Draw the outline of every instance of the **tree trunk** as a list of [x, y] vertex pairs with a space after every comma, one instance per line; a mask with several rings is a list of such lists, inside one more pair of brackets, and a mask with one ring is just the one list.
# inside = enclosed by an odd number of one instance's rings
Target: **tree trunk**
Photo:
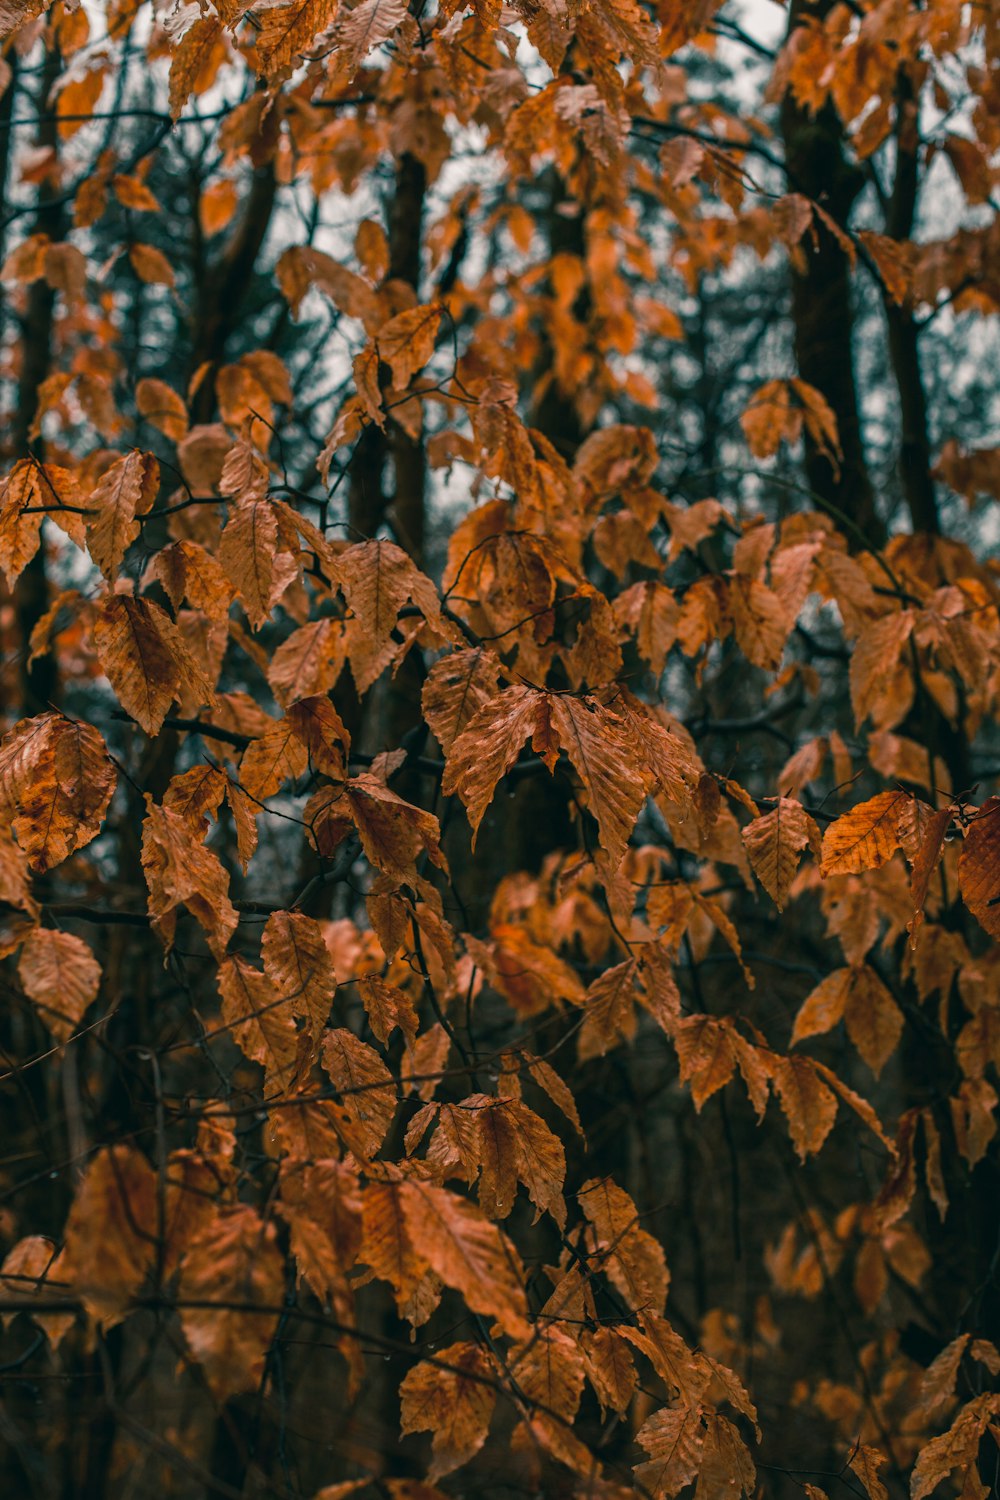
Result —
[[[899, 462], [900, 480], [914, 531], [937, 535], [940, 529], [932, 467], [928, 410], [919, 351], [918, 332], [910, 307], [900, 306], [885, 294], [884, 303], [888, 327], [890, 361], [899, 396], [901, 428]], [[897, 89], [896, 171], [886, 217], [886, 234], [899, 241], [908, 240], [912, 232], [919, 185], [916, 104], [908, 77], [900, 71]]]
[[[44, 441], [39, 435], [32, 444], [31, 434], [38, 412], [40, 389], [51, 368], [55, 292], [44, 279], [31, 283], [20, 338], [22, 359], [11, 435], [15, 459], [33, 452], [40, 461], [44, 458]], [[49, 593], [43, 532], [42, 545], [24, 569], [14, 589], [14, 604], [20, 648], [19, 665], [21, 712], [25, 717], [42, 713], [53, 704], [59, 688], [54, 654], [48, 652], [29, 663], [31, 633], [49, 606]], [[54, 46], [47, 53], [39, 81], [37, 145], [55, 150], [59, 144], [54, 117], [45, 115], [47, 98], [62, 69], [61, 56]], [[52, 243], [60, 242], [65, 232], [64, 210], [50, 182], [39, 186], [36, 212], [29, 233], [46, 236]]]
[[[853, 359], [854, 314], [848, 261], [835, 236], [816, 218], [816, 243], [803, 243], [804, 266], [792, 270], [792, 311], [796, 360], [800, 377], [822, 393], [836, 418], [842, 456], [836, 466], [806, 437], [806, 466], [808, 481], [819, 503], [835, 516], [849, 516], [865, 535], [869, 545], [878, 548], [884, 543], [887, 531], [877, 509], [864, 451]], [[843, 225], [863, 184], [863, 174], [845, 159], [840, 119], [829, 102], [813, 116], [800, 106], [789, 91], [782, 101], [781, 124], [789, 189], [819, 204], [837, 224]], [[804, 0], [793, 0], [789, 21], [789, 37], [808, 16], [822, 18], [830, 8], [830, 0], [813, 5]]]

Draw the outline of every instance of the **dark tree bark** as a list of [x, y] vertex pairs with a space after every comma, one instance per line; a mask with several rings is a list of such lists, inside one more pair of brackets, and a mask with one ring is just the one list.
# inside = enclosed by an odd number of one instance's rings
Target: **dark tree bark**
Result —
[[[887, 294], [884, 299], [888, 330], [891, 367], [899, 395], [901, 424], [899, 462], [900, 480], [914, 531], [938, 535], [940, 528], [932, 467], [928, 409], [921, 365], [918, 331], [910, 307], [897, 305]], [[912, 232], [919, 188], [916, 105], [908, 77], [900, 71], [897, 93], [896, 166], [893, 187], [886, 214], [886, 232], [892, 239], [908, 240]]]
[[[873, 547], [881, 546], [887, 533], [878, 511], [864, 453], [853, 357], [854, 314], [848, 261], [834, 234], [816, 220], [816, 243], [803, 242], [804, 268], [792, 270], [792, 310], [796, 359], [800, 377], [823, 394], [836, 418], [843, 458], [837, 467], [806, 437], [806, 466], [808, 481], [818, 500], [833, 512], [851, 517]], [[812, 116], [787, 92], [780, 112], [789, 187], [820, 205], [838, 225], [844, 224], [863, 185], [863, 173], [846, 160], [839, 116], [829, 103]], [[820, 18], [830, 9], [830, 1], [793, 0], [789, 20], [789, 36], [808, 15]]]
[[[359, 440], [351, 463], [349, 517], [352, 540], [373, 536], [388, 517], [398, 542], [420, 567], [423, 563], [425, 543], [426, 456], [422, 438], [412, 438], [390, 415], [386, 432], [371, 424]], [[427, 183], [425, 165], [410, 153], [404, 153], [397, 164], [394, 183], [386, 214], [390, 258], [387, 278], [406, 284], [419, 299], [422, 237]], [[387, 490], [387, 466], [392, 462], [391, 492]]]
[[277, 186], [272, 160], [256, 167], [250, 191], [241, 215], [220, 256], [197, 277], [197, 295], [194, 313], [191, 374], [205, 365], [209, 367], [201, 381], [192, 404], [191, 419], [197, 423], [211, 422], [215, 409], [214, 377], [225, 356], [226, 348], [238, 322], [270, 224], [275, 202]]
[[[41, 386], [50, 371], [56, 293], [46, 280], [37, 280], [30, 285], [20, 335], [21, 362], [11, 437], [14, 458], [21, 458], [32, 452], [41, 461], [44, 457], [44, 439], [31, 437], [38, 411]], [[19, 668], [21, 712], [25, 717], [44, 712], [57, 697], [58, 675], [54, 656], [50, 652], [29, 663], [31, 633], [49, 606], [49, 592], [44, 543], [20, 575], [14, 590], [14, 605], [20, 645]], [[29, 233], [46, 236], [53, 243], [60, 241], [65, 233], [64, 208], [49, 181], [39, 186], [35, 215]], [[48, 52], [39, 81], [37, 145], [55, 150], [57, 138], [55, 120], [45, 114], [46, 99], [61, 70], [61, 56], [55, 47]], [[14, 80], [7, 91], [13, 107]]]

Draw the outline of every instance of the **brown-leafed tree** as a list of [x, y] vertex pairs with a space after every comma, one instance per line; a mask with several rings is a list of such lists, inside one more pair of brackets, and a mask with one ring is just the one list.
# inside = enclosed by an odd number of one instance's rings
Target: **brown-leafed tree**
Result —
[[996, 221], [1000, 29], [992, 9], [939, 0], [542, 4], [286, 0], [254, 6], [0, 0], [0, 1126], [0, 1475], [24, 1496], [439, 1500], [471, 1493], [608, 1500], [988, 1496], [996, 1487], [1000, 1427], [999, 1148], [1000, 824]]

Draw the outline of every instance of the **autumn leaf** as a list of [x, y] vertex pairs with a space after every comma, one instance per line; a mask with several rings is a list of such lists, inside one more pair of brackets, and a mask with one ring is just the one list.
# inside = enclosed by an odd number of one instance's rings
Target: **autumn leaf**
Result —
[[786, 1117], [793, 1142], [801, 1160], [819, 1151], [833, 1126], [837, 1111], [836, 1096], [821, 1078], [809, 1059], [790, 1057], [775, 1061], [773, 1075], [775, 1089]]
[[789, 431], [791, 420], [791, 406], [787, 383], [780, 380], [771, 380], [759, 388], [740, 418], [740, 423], [751, 452], [756, 458], [769, 458], [775, 455]]
[[496, 695], [500, 665], [496, 657], [480, 648], [452, 652], [435, 663], [428, 674], [422, 690], [422, 709], [424, 717], [447, 756], [458, 737], [465, 730], [476, 713]]
[[959, 862], [959, 885], [963, 900], [978, 921], [993, 938], [1000, 937], [1000, 885], [1000, 798], [991, 798], [978, 809], [967, 829]]
[[[578, 1412], [588, 1365], [575, 1338], [557, 1326], [550, 1326], [543, 1334], [535, 1333], [526, 1343], [511, 1350], [510, 1366], [516, 1374], [518, 1386], [527, 1398], [545, 1409], [547, 1416], [568, 1428]], [[561, 1457], [558, 1446], [551, 1450]]]
[[264, 67], [268, 72], [275, 72], [289, 65], [311, 46], [315, 38], [329, 26], [337, 12], [338, 0], [294, 0], [291, 4], [279, 5], [265, 12], [261, 29], [257, 38], [257, 49]]
[[113, 464], [105, 473], [90, 496], [91, 513], [87, 519], [88, 544], [91, 555], [107, 579], [113, 582], [128, 548], [139, 534], [140, 524], [135, 518], [148, 512], [155, 500], [159, 481], [159, 465], [153, 455], [135, 450]]
[[261, 950], [265, 971], [276, 992], [288, 1000], [291, 1015], [305, 1020], [314, 1037], [318, 1037], [327, 1023], [338, 982], [320, 925], [316, 920], [298, 912], [278, 911], [268, 917], [261, 940]]
[[189, 688], [202, 703], [213, 697], [213, 686], [190, 653], [179, 630], [162, 608], [144, 597], [115, 594], [108, 597], [101, 606], [94, 627], [94, 640], [100, 662], [124, 710], [151, 736], [158, 734], [169, 710], [182, 687]]
[[21, 459], [0, 483], [0, 564], [7, 578], [8, 586], [12, 588], [39, 548], [42, 516], [40, 512], [45, 500], [38, 466], [31, 460]]
[[917, 1409], [924, 1420], [931, 1420], [945, 1410], [953, 1396], [961, 1362], [969, 1342], [969, 1334], [961, 1334], [954, 1339], [935, 1357], [922, 1376], [919, 1391], [919, 1404]]
[[348, 74], [353, 73], [371, 50], [380, 45], [401, 25], [407, 13], [405, 0], [363, 0], [343, 16], [335, 31], [334, 40], [340, 51], [338, 62]]
[[346, 1293], [348, 1272], [358, 1258], [362, 1240], [361, 1191], [357, 1176], [345, 1162], [326, 1160], [306, 1165], [300, 1172], [282, 1173], [281, 1216], [289, 1226], [292, 1251], [301, 1277], [322, 1301], [329, 1302]]
[[165, 254], [155, 246], [142, 242], [134, 242], [129, 249], [129, 259], [138, 279], [143, 283], [149, 285], [162, 285], [172, 288], [175, 284], [175, 273], [173, 267]]
[[753, 1496], [756, 1484], [756, 1468], [744, 1441], [735, 1425], [719, 1413], [706, 1413], [704, 1418], [705, 1434], [702, 1446], [699, 1481], [707, 1493]]
[[599, 1327], [583, 1340], [583, 1345], [587, 1376], [604, 1409], [612, 1410], [623, 1416], [628, 1409], [636, 1388], [637, 1374], [632, 1356], [624, 1341], [614, 1329]]
[[551, 756], [546, 697], [530, 688], [514, 686], [489, 699], [472, 715], [465, 728], [453, 741], [446, 762], [442, 786], [444, 795], [458, 794], [465, 806], [473, 836], [473, 848], [483, 816], [493, 797], [497, 783], [513, 767], [525, 742], [531, 737], [536, 749], [543, 747], [546, 755]]
[[675, 1031], [673, 1039], [677, 1049], [681, 1081], [689, 1084], [696, 1109], [700, 1110], [704, 1103], [733, 1077], [736, 1066], [736, 1056], [728, 1023], [708, 1016], [692, 1016], [681, 1021]]
[[89, 1314], [106, 1327], [120, 1321], [143, 1284], [154, 1261], [156, 1237], [156, 1174], [143, 1156], [130, 1146], [116, 1146], [102, 1149], [89, 1164], [72, 1203], [64, 1237], [64, 1252], [60, 1262], [60, 1278], [70, 1285], [83, 1302]]
[[408, 1042], [412, 1044], [419, 1024], [417, 1015], [412, 998], [397, 986], [374, 974], [358, 976], [355, 982], [373, 1033], [384, 1046], [395, 1028], [399, 1028]]
[[296, 732], [298, 721], [287, 718], [270, 724], [262, 735], [253, 739], [243, 755], [240, 765], [240, 783], [242, 790], [258, 804], [275, 795], [288, 781], [292, 781], [304, 774], [308, 766], [308, 749], [301, 736]]
[[883, 792], [855, 807], [829, 825], [822, 839], [821, 869], [824, 876], [858, 873], [884, 865], [900, 846], [899, 822], [909, 800], [903, 792]]
[[614, 965], [591, 983], [583, 999], [586, 1014], [578, 1045], [581, 1058], [602, 1055], [621, 1040], [629, 1041], [634, 1037], [636, 1028], [635, 1005], [638, 993], [637, 982], [638, 972], [637, 961], [630, 959], [620, 964]]
[[460, 1343], [447, 1346], [439, 1351], [434, 1362], [422, 1361], [409, 1370], [400, 1387], [401, 1407], [401, 1429], [404, 1434], [428, 1430], [433, 1433], [433, 1460], [427, 1476], [432, 1483], [467, 1462], [483, 1446], [496, 1400], [492, 1372], [485, 1354], [476, 1343]]
[[283, 1092], [295, 1082], [306, 1061], [294, 1019], [293, 1002], [277, 993], [268, 976], [237, 954], [225, 959], [220, 966], [217, 981], [222, 1003], [223, 1022], [244, 1055], [266, 1068], [268, 1092]]
[[184, 1255], [179, 1290], [181, 1324], [189, 1349], [202, 1368], [214, 1395], [221, 1401], [240, 1391], [257, 1388], [263, 1369], [265, 1356], [278, 1323], [284, 1294], [283, 1260], [277, 1247], [275, 1224], [265, 1221], [248, 1205], [219, 1210], [190, 1242]]
[[869, 715], [882, 728], [897, 723], [905, 714], [910, 694], [909, 684], [902, 702], [890, 690], [900, 666], [900, 659], [913, 630], [916, 618], [913, 610], [903, 610], [885, 616], [867, 625], [862, 631], [852, 653], [849, 674], [850, 689], [856, 724], [860, 726]]
[[401, 1191], [404, 1216], [407, 1230], [443, 1283], [461, 1292], [471, 1310], [495, 1318], [513, 1338], [527, 1336], [527, 1305], [518, 1258], [508, 1239], [473, 1205], [446, 1189], [426, 1183], [403, 1183]]
[[943, 1434], [928, 1441], [920, 1450], [911, 1475], [910, 1500], [922, 1500], [956, 1469], [963, 1473], [975, 1464], [979, 1451], [980, 1442], [990, 1420], [1000, 1408], [1000, 1397], [995, 1393], [986, 1392], [963, 1406], [947, 1431]]
[[274, 508], [267, 499], [251, 499], [235, 507], [219, 541], [218, 559], [242, 601], [251, 625], [257, 631], [267, 619], [272, 608], [298, 572], [298, 561], [289, 551], [278, 548], [278, 519]]
[[224, 774], [214, 766], [198, 765], [185, 772], [173, 776], [163, 796], [163, 806], [178, 814], [189, 824], [193, 836], [204, 837], [210, 820], [215, 818], [224, 796], [227, 780]]
[[753, 869], [780, 911], [784, 905], [803, 850], [819, 844], [819, 835], [814, 821], [796, 800], [781, 796], [772, 811], [756, 818], [742, 830], [741, 836]]
[[636, 765], [632, 739], [623, 720], [596, 700], [553, 695], [549, 707], [552, 723], [563, 747], [586, 789], [588, 808], [597, 821], [600, 840], [613, 870], [620, 865], [637, 818], [650, 788], [647, 779]]
[[97, 996], [101, 978], [101, 968], [87, 944], [74, 934], [37, 928], [28, 937], [22, 947], [18, 965], [18, 974], [25, 992], [39, 1007], [44, 1023], [58, 1040], [65, 1042], [76, 1029], [88, 1007]]
[[315, 285], [347, 316], [361, 320], [368, 332], [375, 333], [381, 320], [379, 300], [367, 281], [327, 254], [310, 246], [294, 246], [282, 252], [275, 266], [276, 281], [295, 314], [310, 287]]
[[76, 722], [56, 714], [45, 714], [20, 721], [0, 742], [0, 809], [32, 868], [44, 873], [96, 838], [117, 783], [117, 775], [102, 735], [89, 724]]
[[437, 818], [399, 797], [374, 776], [363, 773], [350, 779], [345, 786], [345, 805], [354, 821], [364, 852], [374, 866], [394, 878], [404, 881], [413, 872], [418, 855], [424, 851], [434, 865], [445, 867], [445, 858], [440, 846], [440, 829]]
[[888, 989], [875, 971], [867, 963], [837, 970], [824, 978], [808, 997], [797, 1015], [792, 1035], [792, 1044], [811, 1036], [825, 1034], [843, 1018], [853, 1043], [877, 1077], [897, 1046], [903, 1029], [903, 1015]]
[[436, 588], [400, 547], [388, 541], [377, 540], [351, 545], [337, 559], [337, 575], [351, 612], [345, 627], [345, 646], [359, 691], [366, 692], [393, 659], [399, 649], [392, 638], [402, 611], [410, 600], [429, 623], [445, 632]]
[[344, 1027], [328, 1030], [323, 1040], [322, 1059], [324, 1068], [338, 1092], [338, 1096], [348, 1117], [356, 1126], [368, 1154], [373, 1156], [379, 1149], [395, 1115], [396, 1105], [396, 1087], [390, 1073], [373, 1048], [361, 1041]]
[[663, 1496], [670, 1500], [697, 1476], [700, 1471], [705, 1432], [701, 1411], [685, 1406], [662, 1409], [646, 1420], [637, 1434], [637, 1440], [651, 1457], [635, 1467], [636, 1479], [655, 1496]]
[[326, 617], [297, 628], [271, 656], [267, 672], [268, 680], [278, 699], [286, 708], [299, 702], [328, 692], [336, 683], [345, 659], [346, 650], [342, 625], [330, 618]]
[[857, 1476], [870, 1500], [888, 1500], [888, 1492], [884, 1483], [878, 1476], [878, 1470], [885, 1465], [886, 1459], [878, 1450], [868, 1445], [862, 1444], [850, 1457], [848, 1461], [850, 1469]]
[[222, 27], [217, 17], [207, 15], [198, 17], [184, 34], [174, 54], [170, 69], [169, 96], [170, 113], [175, 120], [179, 117], [198, 82], [222, 36]]
[[[394, 387], [403, 390], [419, 370], [427, 363], [433, 352], [442, 310], [434, 304], [411, 309], [398, 314], [380, 327], [377, 340], [378, 357], [391, 367]], [[383, 7], [389, 0], [380, 0]]]
[[389, 1282], [393, 1288], [398, 1308], [402, 1312], [420, 1286], [428, 1271], [428, 1262], [416, 1247], [405, 1210], [403, 1184], [373, 1181], [365, 1186], [362, 1202], [362, 1238], [360, 1258], [376, 1276]]
[[[925, 824], [915, 825], [916, 849], [905, 849], [911, 864], [911, 892], [914, 914], [909, 924], [911, 934], [915, 934], [922, 919], [930, 883], [941, 857], [946, 837], [954, 819], [954, 808], [948, 807], [930, 813]], [[909, 831], [907, 819], [903, 818], [900, 823], [901, 838]], [[914, 799], [914, 809], [921, 805]]]
[[[6, 1255], [0, 1267], [0, 1287], [11, 1308], [23, 1307], [47, 1336], [55, 1349], [76, 1321], [73, 1313], [45, 1312], [32, 1308], [32, 1301], [50, 1298], [53, 1285], [63, 1289], [61, 1266], [63, 1258], [56, 1243], [41, 1235], [29, 1235], [18, 1241]], [[16, 1312], [10, 1311], [3, 1316], [4, 1327], [8, 1327]]]
[[752, 664], [765, 670], [775, 670], [780, 664], [792, 623], [778, 596], [761, 581], [737, 576], [731, 580], [729, 591], [729, 606], [732, 614], [734, 635], [741, 650]]
[[596, 1267], [604, 1271], [631, 1308], [662, 1311], [670, 1279], [661, 1245], [639, 1224], [639, 1216], [634, 1203], [628, 1194], [609, 1179], [591, 1179], [584, 1183], [577, 1196], [582, 1210], [594, 1231]]
[[227, 620], [232, 597], [232, 589], [217, 559], [198, 543], [187, 539], [182, 539], [159, 552], [153, 562], [152, 571], [161, 583], [177, 615], [186, 597], [192, 607], [202, 611], [214, 620]]
[[184, 816], [156, 804], [148, 793], [146, 799], [147, 815], [143, 825], [142, 844], [142, 865], [148, 889], [148, 908], [151, 918], [159, 927], [169, 948], [172, 941], [176, 907], [184, 905], [204, 929], [210, 947], [219, 961], [238, 922], [238, 915], [229, 898], [229, 878], [217, 856], [203, 844], [193, 839]]

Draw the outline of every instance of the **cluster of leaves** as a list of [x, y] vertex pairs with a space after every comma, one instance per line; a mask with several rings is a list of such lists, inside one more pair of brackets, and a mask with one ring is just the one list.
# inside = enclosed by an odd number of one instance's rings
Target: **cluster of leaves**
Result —
[[[38, 195], [38, 224], [11, 246], [3, 270], [27, 329], [5, 375], [28, 419], [0, 486], [0, 622], [10, 703], [0, 750], [0, 953], [13, 1021], [2, 1033], [19, 1131], [43, 1108], [66, 1110], [55, 1192], [6, 1157], [2, 1305], [14, 1335], [33, 1323], [47, 1358], [105, 1371], [124, 1431], [207, 1492], [196, 1427], [153, 1434], [128, 1412], [128, 1391], [161, 1378], [162, 1349], [227, 1422], [240, 1398], [279, 1390], [290, 1323], [328, 1335], [345, 1404], [363, 1408], [381, 1355], [406, 1357], [397, 1418], [423, 1462], [419, 1484], [370, 1447], [338, 1453], [321, 1494], [335, 1500], [375, 1479], [402, 1500], [499, 1451], [517, 1486], [590, 1496], [736, 1497], [817, 1478], [883, 1500], [908, 1471], [912, 1500], [948, 1481], [968, 1500], [987, 1496], [985, 1439], [1000, 1441], [993, 1218], [968, 1219], [995, 1149], [1000, 1018], [1000, 800], [961, 782], [973, 745], [988, 744], [1000, 697], [1000, 614], [996, 570], [960, 537], [900, 529], [882, 546], [815, 493], [793, 509], [666, 494], [664, 440], [635, 410], [655, 406], [647, 346], [682, 333], [676, 313], [641, 287], [655, 269], [633, 200], [643, 194], [670, 225], [668, 260], [688, 289], [747, 250], [804, 265], [824, 235], [898, 307], [995, 313], [992, 220], [937, 242], [849, 229], [801, 191], [763, 192], [750, 172], [762, 127], [687, 96], [684, 69], [732, 26], [713, 3], [405, 7], [401, 0], [299, 0], [257, 8], [111, 6], [100, 38], [85, 8], [4, 0], [0, 12], [17, 67], [56, 63], [39, 142], [18, 166]], [[72, 166], [136, 28], [173, 122], [217, 126], [218, 174], [198, 204], [203, 237], [228, 235], [224, 272], [247, 250], [237, 182], [349, 193], [388, 160], [435, 183], [474, 129], [484, 131], [506, 187], [483, 233], [514, 248], [513, 268], [421, 291], [381, 222], [362, 216], [348, 254], [287, 244], [272, 267], [283, 327], [308, 304], [331, 308], [350, 372], [304, 481], [285, 447], [303, 391], [274, 347], [203, 347], [185, 389], [126, 367], [122, 309], [93, 250], [112, 202], [125, 211], [127, 257], [141, 290], [166, 308], [182, 283], [171, 256], [131, 230], [159, 210], [148, 149], [123, 160], [108, 146], [75, 184]], [[974, 139], [945, 131], [939, 145], [973, 209], [991, 203], [1000, 38], [993, 13], [885, 0], [797, 16], [768, 86], [817, 118], [832, 110], [861, 162], [900, 135], [929, 76], [947, 119], [946, 63], [975, 91]], [[690, 1100], [705, 1140], [767, 1137], [795, 1187], [792, 1208], [763, 1204], [767, 1289], [744, 1319], [678, 1298], [671, 1240], [620, 1150], [610, 1171], [593, 1081], [627, 1054], [653, 1059], [652, 1100]], [[792, 375], [760, 382], [742, 411], [743, 456], [762, 466], [801, 448], [835, 474], [847, 457], [836, 410], [820, 389]], [[844, 1286], [868, 1333], [848, 1372], [786, 1367], [771, 1299], [818, 1299]], [[411, 451], [435, 473], [468, 478], [439, 570], [402, 504]], [[560, 248], [520, 202], [544, 159], [582, 223], [578, 254]], [[392, 457], [396, 506], [342, 509], [366, 443]], [[438, 273], [479, 209], [465, 181], [427, 234]], [[996, 456], [947, 449], [940, 470], [957, 492], [989, 490]], [[824, 1419], [833, 1449], [786, 1452], [781, 1417], [794, 1408]], [[791, 952], [792, 1015], [768, 1007], [759, 966]], [[897, 1292], [919, 1309], [935, 1351], [921, 1363], [900, 1333]], [[987, 1280], [953, 1271], [956, 1196], [976, 1258], [986, 1245]], [[763, 769], [720, 747], [733, 732], [783, 746]], [[543, 856], [531, 862], [501, 808], [520, 795]], [[31, 319], [44, 307], [51, 365], [31, 386]], [[739, 711], [728, 723], [710, 689], [720, 661]], [[72, 204], [73, 228], [54, 232], [59, 200]], [[799, 1184], [820, 1181], [826, 1202], [807, 1204]], [[306, 1493], [286, 1470], [276, 1494]]]

